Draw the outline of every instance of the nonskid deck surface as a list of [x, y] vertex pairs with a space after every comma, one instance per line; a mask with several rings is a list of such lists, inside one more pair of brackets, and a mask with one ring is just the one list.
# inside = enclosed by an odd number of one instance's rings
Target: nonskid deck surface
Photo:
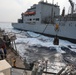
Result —
[[[70, 64], [66, 66], [60, 70], [57, 74], [53, 73], [46, 73], [48, 72], [44, 73], [44, 72], [40, 75], [72, 75], [70, 74], [75, 75], [76, 75], [76, 67], [74, 65], [70, 65]], [[20, 69], [16, 68], [12, 68], [11, 70], [11, 74], [14, 75], [32, 75], [32, 71]], [[37, 73], [37, 72], [36, 71], [36, 73]]]
[[[31, 72], [33, 71], [24, 70], [12, 68], [11, 73], [13, 75], [31, 75]], [[48, 75], [55, 75], [53, 74], [48, 74], [46, 73]], [[45, 75], [45, 73], [44, 73], [41, 75]]]

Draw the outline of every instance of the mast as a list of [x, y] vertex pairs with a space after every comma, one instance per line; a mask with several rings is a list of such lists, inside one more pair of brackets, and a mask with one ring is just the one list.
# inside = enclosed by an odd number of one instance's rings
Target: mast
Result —
[[54, 4], [54, 0], [52, 0], [52, 4]]
[[47, 2], [47, 0], [46, 0], [46, 4]]
[[44, 0], [41, 0], [41, 2], [44, 2]]
[[71, 14], [73, 14], [74, 8], [74, 4], [72, 0], [69, 0], [69, 1], [71, 5]]

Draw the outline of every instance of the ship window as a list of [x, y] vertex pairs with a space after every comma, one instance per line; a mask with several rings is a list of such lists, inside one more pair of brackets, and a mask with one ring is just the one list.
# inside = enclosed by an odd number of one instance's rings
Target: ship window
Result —
[[36, 18], [36, 21], [39, 21], [39, 18]]
[[28, 19], [31, 21], [33, 19]]
[[34, 18], [33, 20], [35, 20]]

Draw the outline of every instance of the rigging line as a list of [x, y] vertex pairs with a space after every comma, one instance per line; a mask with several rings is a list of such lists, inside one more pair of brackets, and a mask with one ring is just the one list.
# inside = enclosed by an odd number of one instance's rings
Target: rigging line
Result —
[[[37, 38], [41, 36], [41, 34], [37, 35], [39, 36], [33, 37], [28, 33], [27, 33], [30, 37], [35, 38]], [[46, 29], [49, 24], [46, 24], [46, 27], [44, 29], [42, 33], [44, 33]]]

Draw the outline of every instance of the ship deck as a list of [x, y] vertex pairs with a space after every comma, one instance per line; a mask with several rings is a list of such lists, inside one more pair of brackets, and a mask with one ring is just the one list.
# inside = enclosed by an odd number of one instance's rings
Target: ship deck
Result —
[[[20, 69], [12, 68], [11, 74], [14, 75], [31, 75], [31, 72], [33, 71], [24, 70]], [[54, 74], [50, 74], [44, 73], [41, 75], [56, 75]]]
[[[31, 75], [32, 70], [28, 70], [26, 69], [25, 71], [25, 65], [24, 65], [22, 60], [20, 56], [12, 49], [8, 49], [7, 52], [7, 58], [6, 59], [8, 63], [12, 66], [11, 71], [11, 75]], [[16, 67], [13, 67], [12, 62], [13, 64], [12, 59], [15, 58], [16, 58]], [[46, 73], [46, 72], [41, 75], [56, 75], [52, 73], [47, 73], [49, 72]]]

